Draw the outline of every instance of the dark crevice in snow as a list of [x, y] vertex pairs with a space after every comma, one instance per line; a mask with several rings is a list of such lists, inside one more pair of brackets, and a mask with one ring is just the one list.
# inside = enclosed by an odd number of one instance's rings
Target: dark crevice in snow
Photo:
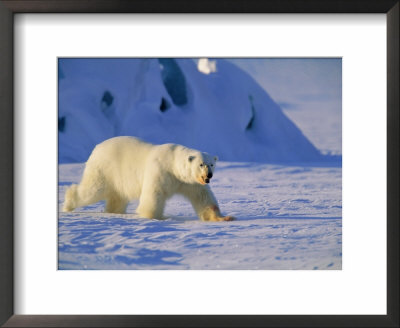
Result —
[[115, 119], [115, 114], [114, 97], [110, 91], [106, 90], [103, 94], [101, 101], [101, 105], [100, 105], [102, 113], [111, 121], [114, 121]]
[[61, 116], [63, 117], [58, 118], [58, 129], [60, 132], [64, 132], [65, 128], [66, 119], [65, 116]]
[[161, 101], [160, 108], [159, 108], [161, 112], [164, 112], [170, 108], [171, 106], [167, 100], [163, 97], [162, 97]]
[[158, 60], [161, 65], [161, 76], [165, 87], [174, 104], [178, 106], [182, 106], [188, 103], [186, 81], [184, 75], [182, 71], [174, 59], [168, 58], [160, 58]]
[[113, 102], [114, 98], [110, 92], [109, 91], [105, 91], [104, 93], [101, 101], [104, 107], [110, 107]]
[[251, 110], [252, 114], [250, 119], [246, 127], [246, 130], [250, 130], [253, 126], [254, 121], [255, 117], [255, 110], [253, 102], [253, 97], [250, 95], [249, 94], [249, 98], [251, 105]]

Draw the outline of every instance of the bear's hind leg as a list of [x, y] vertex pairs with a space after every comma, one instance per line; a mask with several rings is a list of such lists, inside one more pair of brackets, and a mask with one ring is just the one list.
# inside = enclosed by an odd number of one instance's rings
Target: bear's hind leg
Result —
[[74, 184], [67, 188], [67, 189], [65, 193], [65, 197], [62, 211], [65, 212], [69, 212], [74, 210], [77, 206], [76, 207], [77, 201], [77, 189], [78, 185]]
[[113, 195], [108, 196], [106, 200], [106, 205], [105, 212], [110, 213], [115, 213], [122, 214], [126, 213], [126, 208], [128, 204], [127, 200], [121, 197], [116, 194], [111, 194]]
[[96, 203], [100, 201], [105, 199], [104, 195], [103, 188], [99, 188], [98, 186], [93, 186], [90, 188], [85, 188], [82, 184], [78, 186], [77, 193], [78, 199], [77, 197], [78, 202], [76, 207], [80, 207], [85, 206]]
[[70, 186], [66, 191], [65, 195], [65, 199], [63, 207], [63, 212], [68, 212], [72, 211], [77, 208], [80, 207], [92, 204], [104, 199], [102, 189], [97, 188], [93, 186], [90, 189], [81, 184], [79, 185], [74, 184]]
[[65, 194], [65, 200], [63, 208], [63, 211], [72, 211], [76, 208], [89, 205], [100, 201], [105, 199], [104, 194], [105, 188], [105, 184], [104, 180], [97, 170], [93, 171], [86, 167], [83, 175], [82, 180], [79, 185], [74, 184], [70, 186], [67, 190]]

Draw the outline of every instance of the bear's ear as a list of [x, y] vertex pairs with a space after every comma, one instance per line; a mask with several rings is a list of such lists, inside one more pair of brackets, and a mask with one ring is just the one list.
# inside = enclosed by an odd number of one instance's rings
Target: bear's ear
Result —
[[214, 156], [214, 160], [215, 162], [218, 161], [219, 157], [218, 159], [218, 156]]
[[189, 156], [188, 159], [189, 162], [192, 162], [195, 158], [195, 156]]

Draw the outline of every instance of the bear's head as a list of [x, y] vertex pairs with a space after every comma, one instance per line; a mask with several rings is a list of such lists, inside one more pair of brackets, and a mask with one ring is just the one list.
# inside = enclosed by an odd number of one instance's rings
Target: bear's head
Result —
[[219, 158], [217, 156], [213, 156], [206, 153], [199, 152], [189, 155], [187, 159], [189, 163], [189, 167], [191, 171], [191, 176], [195, 183], [199, 183], [205, 185], [209, 183], [213, 175], [216, 166], [216, 162]]

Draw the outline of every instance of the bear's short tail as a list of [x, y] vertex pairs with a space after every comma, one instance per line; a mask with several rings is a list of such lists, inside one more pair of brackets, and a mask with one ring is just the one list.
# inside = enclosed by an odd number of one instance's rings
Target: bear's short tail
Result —
[[67, 189], [65, 193], [65, 198], [62, 211], [65, 212], [70, 212], [74, 210], [77, 206], [76, 201], [77, 203], [77, 191], [78, 185], [74, 184], [67, 188]]

